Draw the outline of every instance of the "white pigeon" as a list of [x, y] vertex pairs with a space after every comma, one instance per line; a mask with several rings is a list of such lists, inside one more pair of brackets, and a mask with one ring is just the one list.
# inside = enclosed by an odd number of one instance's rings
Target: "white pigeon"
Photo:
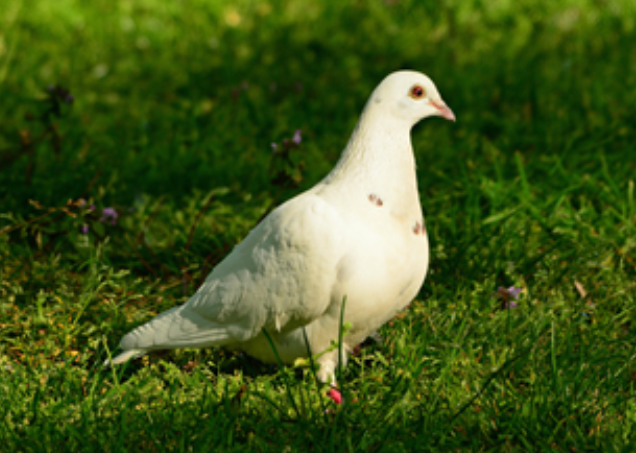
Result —
[[[258, 224], [211, 273], [201, 287], [185, 304], [168, 310], [124, 336], [119, 346], [125, 351], [111, 361], [118, 364], [153, 350], [217, 346], [241, 351], [264, 362], [278, 362], [264, 331], [270, 336], [282, 361], [286, 364], [307, 356], [304, 328], [312, 354], [322, 353], [338, 340], [344, 299], [344, 321], [350, 325], [342, 344], [344, 366], [347, 353], [411, 302], [423, 284], [429, 261], [428, 239], [418, 193], [415, 162], [409, 131], [420, 119], [438, 115], [454, 121], [455, 116], [442, 100], [433, 82], [426, 75], [411, 71], [398, 71], [387, 76], [373, 92], [352, 135], [335, 168], [314, 187], [279, 206]], [[333, 348], [318, 358], [318, 378], [323, 382], [335, 384], [335, 371], [339, 360], [338, 348]]]

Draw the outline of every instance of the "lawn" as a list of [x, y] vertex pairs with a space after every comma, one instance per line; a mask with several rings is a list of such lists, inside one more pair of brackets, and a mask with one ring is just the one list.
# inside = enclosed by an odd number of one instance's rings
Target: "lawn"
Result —
[[[332, 451], [500, 451], [623, 452], [636, 446], [636, 117], [636, 4], [631, 0], [464, 0], [233, 1], [207, 0], [2, 0], [0, 16], [0, 451], [123, 451]], [[405, 67], [429, 74], [458, 118], [455, 124], [432, 117], [413, 129], [420, 193], [431, 244], [431, 265], [426, 282], [412, 305], [381, 329], [382, 342], [368, 342], [351, 361], [339, 380], [346, 403], [336, 407], [306, 362], [282, 369], [222, 350], [181, 350], [155, 354], [114, 369], [103, 369], [100, 364], [116, 351], [121, 336], [160, 312], [186, 301], [208, 273], [270, 209], [319, 181], [335, 164], [371, 91], [386, 74]], [[514, 306], [501, 299], [497, 288], [523, 288]], [[300, 130], [301, 144], [284, 146]]]

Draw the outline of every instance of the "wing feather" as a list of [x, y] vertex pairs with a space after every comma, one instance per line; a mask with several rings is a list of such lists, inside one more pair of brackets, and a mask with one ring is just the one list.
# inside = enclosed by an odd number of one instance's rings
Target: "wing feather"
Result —
[[124, 337], [120, 345], [124, 349], [160, 349], [186, 347], [220, 346], [248, 340], [261, 333], [262, 328], [285, 332], [310, 323], [324, 313], [330, 304], [332, 289], [336, 283], [337, 263], [341, 260], [343, 241], [343, 220], [330, 204], [314, 194], [308, 192], [283, 204], [268, 216], [216, 267], [196, 293], [184, 305], [171, 309], [136, 329]]

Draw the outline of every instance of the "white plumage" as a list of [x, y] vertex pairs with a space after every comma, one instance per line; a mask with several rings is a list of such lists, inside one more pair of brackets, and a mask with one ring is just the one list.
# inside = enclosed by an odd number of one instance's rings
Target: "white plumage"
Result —
[[[278, 207], [253, 229], [213, 271], [195, 294], [184, 304], [163, 313], [124, 336], [120, 344], [124, 352], [114, 359], [113, 364], [121, 363], [152, 350], [217, 346], [239, 350], [265, 362], [276, 363], [276, 358], [262, 329], [273, 339], [280, 357], [286, 364], [307, 355], [302, 329], [304, 328], [313, 354], [320, 353], [338, 339], [342, 301], [346, 297], [344, 320], [352, 325], [344, 340], [344, 350], [349, 351], [403, 308], [414, 298], [423, 283], [428, 265], [428, 241], [418, 194], [410, 130], [419, 120], [435, 114], [454, 121], [454, 115], [441, 99], [433, 82], [423, 74], [411, 71], [400, 71], [387, 76], [372, 94], [336, 167], [317, 185]], [[318, 377], [324, 382], [333, 382], [338, 359], [338, 350], [320, 356]]]

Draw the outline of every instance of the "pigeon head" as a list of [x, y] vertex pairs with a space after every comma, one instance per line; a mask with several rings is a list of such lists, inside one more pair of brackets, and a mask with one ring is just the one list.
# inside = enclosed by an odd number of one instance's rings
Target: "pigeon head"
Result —
[[439, 116], [455, 122], [455, 115], [442, 99], [434, 83], [424, 74], [413, 71], [399, 71], [391, 74], [384, 79], [376, 89], [371, 98], [371, 105], [382, 106], [383, 111], [389, 111], [395, 117], [408, 122], [412, 125], [429, 116]]

